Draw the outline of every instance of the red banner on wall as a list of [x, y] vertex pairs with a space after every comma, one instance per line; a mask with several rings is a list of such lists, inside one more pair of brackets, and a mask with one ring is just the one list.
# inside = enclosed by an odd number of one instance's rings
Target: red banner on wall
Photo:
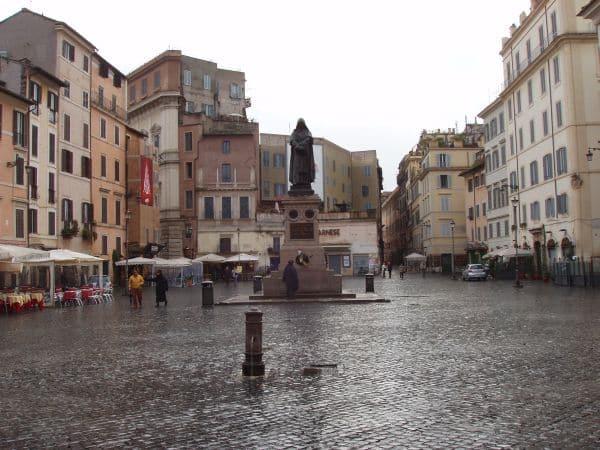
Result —
[[140, 192], [140, 200], [143, 205], [153, 206], [153, 202], [154, 198], [153, 193], [153, 172], [152, 159], [142, 156], [140, 165], [141, 171], [140, 176], [141, 174], [140, 183], [141, 181]]

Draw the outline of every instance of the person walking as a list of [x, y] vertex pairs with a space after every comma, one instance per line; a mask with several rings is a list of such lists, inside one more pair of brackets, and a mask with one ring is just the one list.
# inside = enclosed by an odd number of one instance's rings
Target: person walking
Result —
[[294, 262], [291, 258], [284, 270], [283, 275], [283, 280], [286, 285], [286, 296], [289, 300], [294, 298], [299, 286], [299, 281], [297, 272], [294, 266]]
[[392, 264], [389, 260], [387, 263], [388, 277], [391, 278], [392, 270]]
[[156, 307], [159, 307], [160, 302], [164, 302], [166, 307], [168, 303], [166, 296], [166, 293], [169, 287], [167, 279], [166, 279], [159, 268], [156, 272], [154, 277], [148, 278], [148, 282], [149, 281], [155, 282], [155, 287]]
[[137, 269], [134, 269], [132, 274], [129, 278], [128, 282], [129, 288], [132, 298], [133, 304], [133, 308], [141, 308], [142, 304], [142, 288], [144, 283], [144, 279], [139, 273]]

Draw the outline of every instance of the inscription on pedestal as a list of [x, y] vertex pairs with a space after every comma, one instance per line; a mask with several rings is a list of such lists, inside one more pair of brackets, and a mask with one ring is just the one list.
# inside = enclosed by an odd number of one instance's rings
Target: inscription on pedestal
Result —
[[290, 226], [290, 240], [314, 240], [314, 223], [290, 223], [289, 228]]

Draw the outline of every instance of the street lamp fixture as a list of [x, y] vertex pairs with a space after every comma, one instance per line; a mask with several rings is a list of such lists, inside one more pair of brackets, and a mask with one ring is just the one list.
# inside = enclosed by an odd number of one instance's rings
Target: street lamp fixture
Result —
[[452, 240], [452, 246], [451, 263], [452, 279], [456, 281], [455, 268], [455, 253], [454, 238], [455, 222], [452, 218], [450, 221], [450, 225]]
[[515, 279], [514, 288], [521, 288], [523, 287], [519, 277], [519, 266], [518, 251], [519, 247], [518, 240], [518, 231], [519, 227], [517, 225], [517, 215], [520, 201], [518, 197], [516, 196], [511, 199], [511, 201], [513, 208], [515, 224], [515, 241], [514, 245], [515, 251]]
[[[589, 163], [590, 162], [591, 162], [593, 158], [593, 151], [600, 151], [600, 148], [598, 147], [588, 147], [588, 152], [586, 153], [586, 157]], [[598, 141], [599, 142], [600, 144], [600, 141]]]

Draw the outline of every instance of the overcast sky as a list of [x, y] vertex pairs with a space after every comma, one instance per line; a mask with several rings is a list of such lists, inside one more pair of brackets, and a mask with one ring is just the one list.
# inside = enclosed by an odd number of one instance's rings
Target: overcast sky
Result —
[[3, 8], [7, 16], [25, 7], [67, 23], [93, 43], [104, 57], [126, 74], [168, 48], [181, 50], [187, 55], [216, 62], [222, 68], [245, 71], [246, 77], [246, 95], [253, 100], [247, 115], [259, 122], [261, 132], [287, 134], [294, 128], [297, 117], [304, 117], [314, 137], [326, 138], [350, 151], [376, 149], [383, 170], [385, 190], [393, 190], [399, 161], [416, 143], [422, 129], [464, 128], [466, 116], [470, 122], [497, 95], [502, 78], [502, 65], [499, 55], [501, 39], [523, 11], [529, 12], [530, 0], [437, 0], [417, 1], [395, 0], [305, 0], [298, 2], [282, 0], [207, 0], [172, 1], [103, 0], [93, 5], [79, 0], [21, 0], [13, 3], [15, 9]]

